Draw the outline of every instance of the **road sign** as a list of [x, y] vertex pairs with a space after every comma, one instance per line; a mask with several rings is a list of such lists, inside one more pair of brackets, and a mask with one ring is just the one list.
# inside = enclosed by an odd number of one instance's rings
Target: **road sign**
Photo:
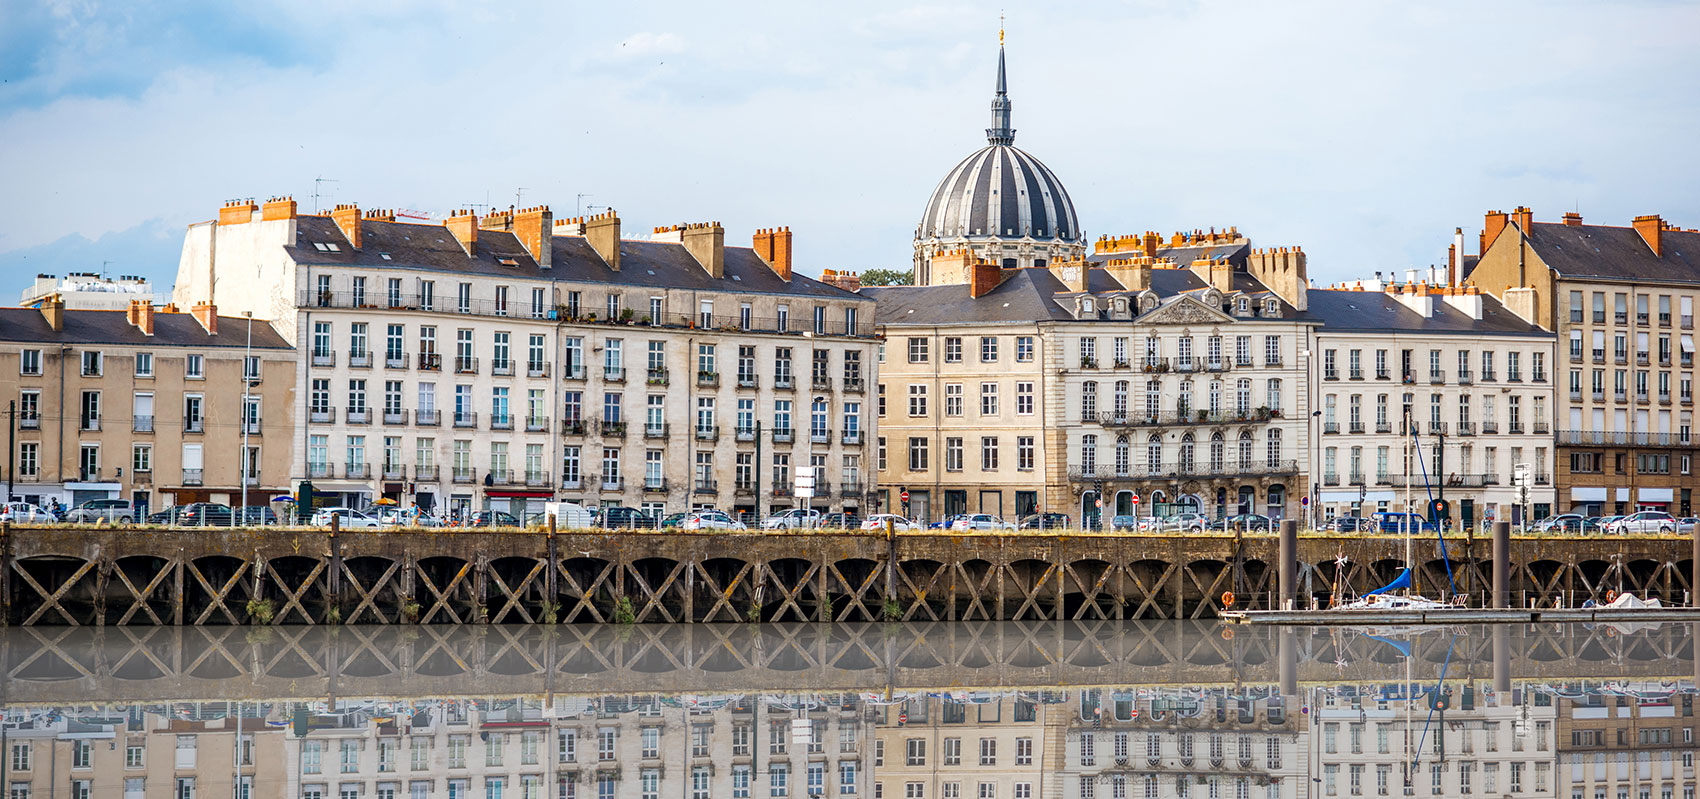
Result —
[[901, 502], [906, 502], [910, 501], [910, 495], [907, 490], [903, 490], [900, 495]]
[[1103, 507], [1103, 501], [1100, 497], [1099, 499], [1095, 500], [1095, 505], [1100, 511]]
[[1135, 507], [1140, 503], [1140, 499], [1137, 493], [1131, 494], [1131, 502]]

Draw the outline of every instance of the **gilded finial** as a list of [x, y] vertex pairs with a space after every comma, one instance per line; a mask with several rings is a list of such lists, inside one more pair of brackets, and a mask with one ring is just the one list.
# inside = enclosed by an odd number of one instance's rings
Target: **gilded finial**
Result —
[[1000, 24], [999, 39], [1000, 47], [1004, 46], [1005, 30], [1004, 32], [1005, 24], [1005, 14], [1000, 10]]

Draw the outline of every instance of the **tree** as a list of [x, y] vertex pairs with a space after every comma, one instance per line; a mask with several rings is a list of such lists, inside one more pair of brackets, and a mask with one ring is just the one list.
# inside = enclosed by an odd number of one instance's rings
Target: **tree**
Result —
[[860, 285], [865, 286], [906, 286], [914, 284], [914, 273], [912, 269], [902, 271], [875, 268], [864, 271], [860, 276]]

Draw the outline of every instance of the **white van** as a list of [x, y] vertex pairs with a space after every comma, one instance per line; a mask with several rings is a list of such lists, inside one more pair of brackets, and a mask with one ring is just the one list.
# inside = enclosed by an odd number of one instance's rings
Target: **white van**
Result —
[[573, 529], [585, 529], [593, 526], [593, 516], [589, 511], [579, 504], [563, 502], [547, 502], [545, 506], [543, 522], [546, 526], [548, 516], [553, 515], [556, 520], [556, 529], [560, 530]]

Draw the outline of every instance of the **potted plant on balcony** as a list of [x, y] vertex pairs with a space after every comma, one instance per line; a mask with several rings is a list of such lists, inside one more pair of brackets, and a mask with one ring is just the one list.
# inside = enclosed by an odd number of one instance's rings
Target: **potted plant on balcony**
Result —
[[1208, 410], [1200, 408], [1196, 412], [1196, 419], [1200, 422], [1208, 421], [1209, 414]]
[[1097, 369], [1097, 364], [1094, 358], [1088, 357], [1082, 357], [1080, 363], [1081, 369]]
[[633, 310], [629, 308], [621, 309], [620, 316], [620, 320], [629, 326], [633, 324], [634, 315], [635, 315]]

